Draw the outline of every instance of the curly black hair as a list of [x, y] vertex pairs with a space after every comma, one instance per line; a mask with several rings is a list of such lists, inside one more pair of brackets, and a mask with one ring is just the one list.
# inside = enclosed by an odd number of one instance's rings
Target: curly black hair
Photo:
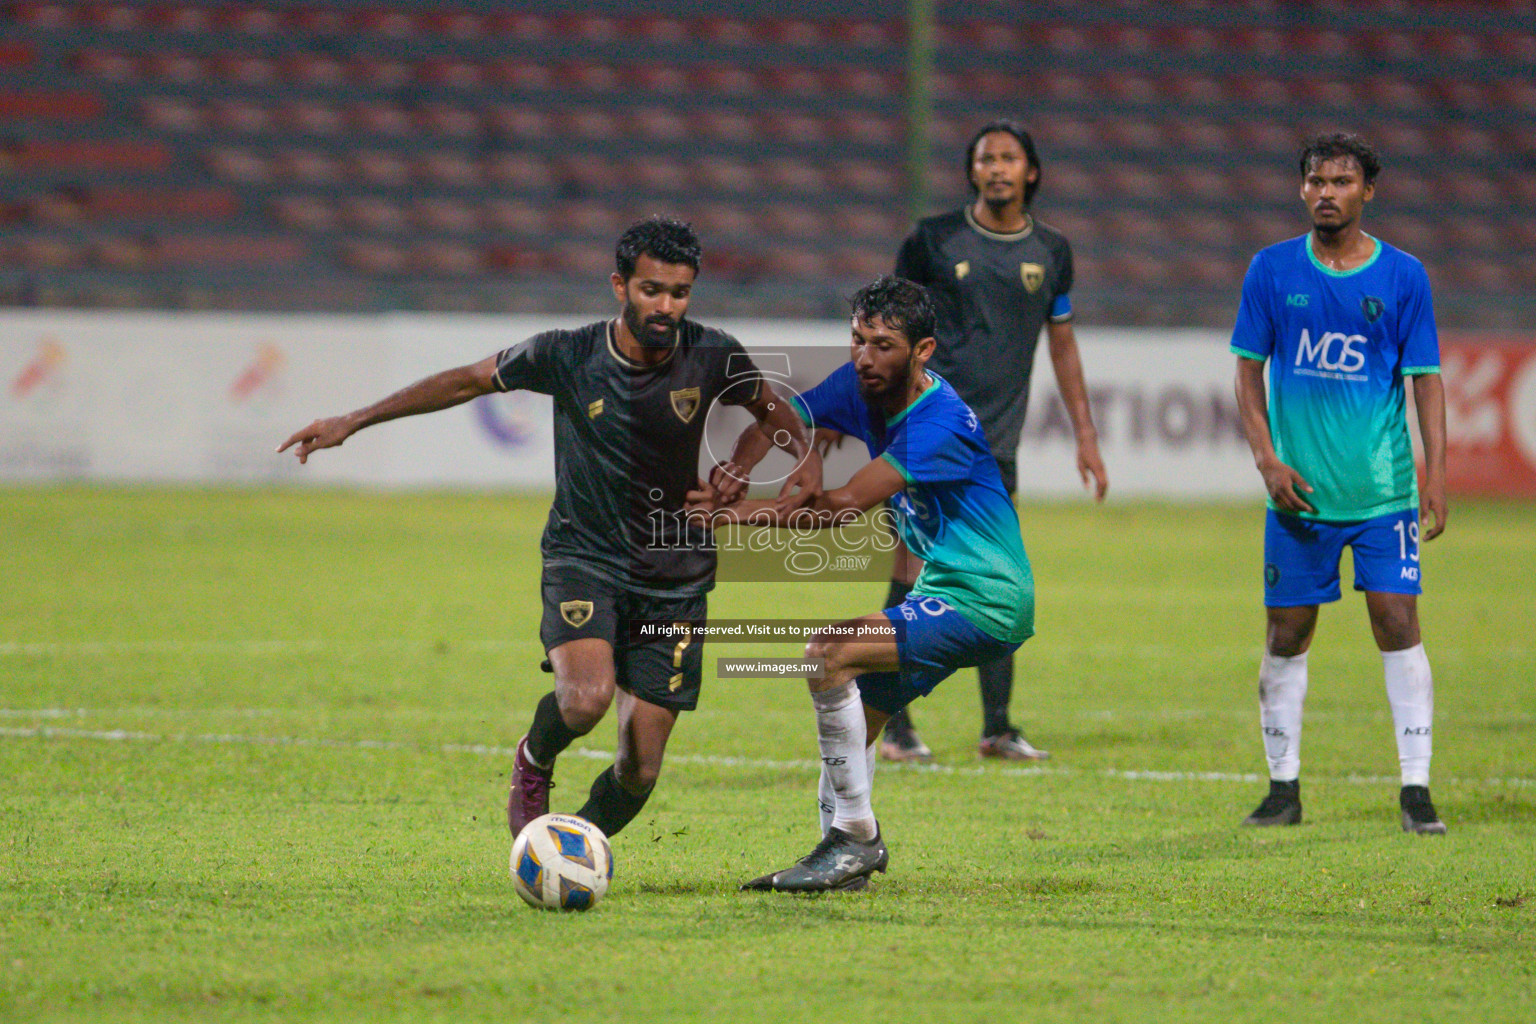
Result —
[[1318, 162], [1343, 158], [1352, 158], [1359, 164], [1365, 185], [1373, 185], [1382, 168], [1380, 159], [1373, 147], [1360, 135], [1353, 133], [1339, 132], [1319, 135], [1308, 141], [1301, 151], [1299, 157], [1299, 169], [1304, 178]]
[[688, 266], [698, 273], [702, 257], [701, 245], [690, 225], [677, 219], [661, 216], [654, 216], [631, 225], [620, 237], [615, 250], [616, 270], [625, 281], [633, 276], [639, 257], [646, 254], [662, 263]]
[[920, 285], [902, 278], [887, 275], [881, 277], [855, 294], [850, 301], [853, 317], [866, 321], [879, 317], [888, 327], [901, 331], [912, 345], [935, 334], [936, 324], [936, 311], [927, 291]]

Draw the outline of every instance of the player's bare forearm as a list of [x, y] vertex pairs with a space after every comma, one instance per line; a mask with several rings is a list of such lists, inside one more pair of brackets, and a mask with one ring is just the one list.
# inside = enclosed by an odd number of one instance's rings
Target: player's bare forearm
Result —
[[1446, 423], [1443, 379], [1439, 373], [1417, 375], [1413, 378], [1414, 396], [1425, 464], [1425, 485], [1421, 500], [1421, 518], [1427, 522], [1433, 521], [1424, 535], [1424, 540], [1431, 540], [1443, 533], [1447, 523], [1448, 507], [1446, 476]]
[[1270, 429], [1264, 380], [1264, 365], [1262, 361], [1238, 356], [1235, 380], [1235, 394], [1244, 431], [1267, 492], [1280, 508], [1292, 512], [1315, 511], [1302, 496], [1302, 492], [1310, 493], [1313, 489], [1294, 469], [1281, 462], [1274, 448]]
[[1047, 330], [1049, 350], [1061, 397], [1073, 424], [1077, 445], [1077, 466], [1084, 483], [1093, 489], [1096, 500], [1102, 501], [1108, 488], [1107, 471], [1099, 451], [1097, 430], [1093, 422], [1090, 403], [1079, 351], [1071, 322], [1049, 324]]
[[721, 504], [711, 488], [689, 494], [690, 508], [709, 514], [716, 525], [742, 524], [809, 529], [842, 526], [854, 521], [864, 512], [879, 505], [904, 487], [905, 482], [899, 471], [884, 459], [876, 459], [861, 469], [842, 487], [818, 493], [801, 507], [786, 507], [783, 502], [763, 499], [738, 501], [732, 504]]
[[276, 449], [281, 452], [296, 444], [295, 453], [301, 463], [307, 462], [308, 455], [317, 450], [341, 445], [347, 438], [366, 427], [393, 419], [436, 411], [458, 405], [494, 390], [495, 356], [477, 363], [446, 370], [423, 379], [366, 407], [338, 416], [317, 420], [293, 434]]

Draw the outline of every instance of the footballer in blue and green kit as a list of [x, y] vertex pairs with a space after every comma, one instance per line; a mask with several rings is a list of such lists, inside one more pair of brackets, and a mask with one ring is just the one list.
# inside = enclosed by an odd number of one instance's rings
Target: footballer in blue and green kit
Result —
[[[748, 890], [799, 892], [862, 889], [889, 861], [870, 799], [876, 737], [890, 716], [958, 670], [1011, 655], [1034, 631], [1034, 584], [1015, 509], [977, 417], [946, 381], [925, 367], [935, 348], [933, 303], [923, 288], [905, 279], [883, 277], [854, 296], [850, 360], [792, 403], [806, 425], [862, 438], [872, 459], [843, 485], [816, 495], [806, 507], [787, 512], [761, 500], [713, 507], [734, 520], [792, 527], [800, 517], [823, 528], [841, 528], [863, 513], [890, 506], [902, 541], [925, 563], [908, 596], [895, 606], [839, 622], [817, 632], [806, 646], [807, 680], [816, 717], [822, 772], [818, 787], [822, 841], [795, 866], [748, 881]], [[751, 427], [738, 442], [731, 467], [750, 470], [766, 447]]]
[[[1339, 563], [1348, 545], [1382, 662], [1399, 759], [1401, 825], [1406, 832], [1433, 835], [1446, 833], [1428, 790], [1433, 728], [1433, 680], [1418, 621], [1420, 514], [1430, 540], [1446, 525], [1444, 394], [1429, 283], [1420, 261], [1363, 231], [1360, 223], [1382, 165], [1372, 146], [1357, 134], [1333, 133], [1311, 139], [1299, 155], [1300, 197], [1311, 215], [1312, 232], [1261, 250], [1247, 272], [1230, 347], [1237, 357], [1235, 388], [1243, 426], [1270, 499], [1264, 535], [1265, 648], [1258, 679], [1260, 722], [1271, 791], [1243, 823], [1251, 826], [1300, 825], [1300, 744], [1304, 701], [1309, 685], [1308, 657], [1322, 604], [1340, 599]], [[1412, 377], [1427, 474], [1421, 503], [1407, 419], [1405, 384]]]

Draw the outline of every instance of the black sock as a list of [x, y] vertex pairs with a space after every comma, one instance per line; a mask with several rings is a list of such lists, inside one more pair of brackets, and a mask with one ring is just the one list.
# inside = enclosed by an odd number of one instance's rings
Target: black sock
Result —
[[571, 729], [560, 714], [557, 696], [553, 690], [542, 698], [537, 706], [527, 739], [527, 754], [537, 765], [552, 769], [555, 760], [581, 733]]
[[[884, 728], [885, 735], [894, 736], [900, 733], [913, 731], [914, 727], [908, 708], [904, 707], [889, 718]], [[891, 579], [883, 608], [896, 607], [902, 603], [911, 591], [911, 585], [897, 580]]]
[[611, 766], [595, 779], [590, 790], [589, 799], [577, 814], [597, 827], [610, 839], [631, 822], [644, 806], [650, 795], [651, 790], [638, 796], [627, 791], [617, 780], [614, 768]]
[[1009, 709], [1013, 680], [1013, 659], [1011, 655], [977, 666], [984, 718], [983, 737], [1003, 734], [1009, 730]]

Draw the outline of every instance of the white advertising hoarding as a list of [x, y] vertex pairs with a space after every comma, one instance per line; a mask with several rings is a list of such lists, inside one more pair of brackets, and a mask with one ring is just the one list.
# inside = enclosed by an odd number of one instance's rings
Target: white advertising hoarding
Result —
[[[543, 329], [580, 324], [586, 318], [404, 314], [348, 317], [23, 311], [0, 314], [0, 481], [96, 480], [195, 483], [265, 483], [546, 488], [553, 484], [551, 400], [534, 394], [491, 395], [453, 410], [374, 427], [302, 467], [272, 451], [283, 438], [315, 418], [353, 409], [437, 370], [482, 358]], [[1262, 497], [1260, 482], [1241, 434], [1232, 392], [1233, 362], [1223, 333], [1084, 329], [1078, 338], [1111, 480], [1111, 496]], [[1073, 436], [1042, 341], [1019, 463], [1019, 489], [1024, 495], [1064, 496], [1082, 493], [1075, 466]], [[800, 349], [820, 348], [819, 361], [835, 360], [848, 335], [843, 322], [719, 321], [755, 353]], [[829, 465], [829, 483], [863, 458], [847, 450]]]

